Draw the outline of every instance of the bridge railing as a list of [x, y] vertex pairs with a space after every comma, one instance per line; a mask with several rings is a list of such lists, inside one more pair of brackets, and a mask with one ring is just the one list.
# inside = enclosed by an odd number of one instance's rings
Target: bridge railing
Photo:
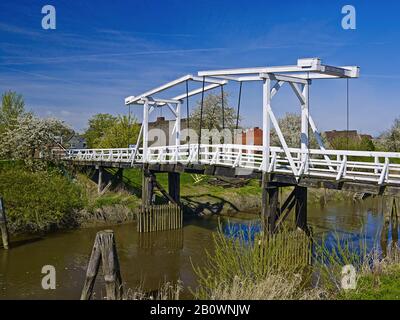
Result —
[[68, 150], [68, 154], [67, 157], [72, 160], [87, 161], [95, 161], [104, 162], [108, 161], [113, 162], [128, 162], [132, 161], [135, 154], [135, 149], [129, 148], [118, 148], [114, 149], [72, 149]]
[[265, 162], [267, 172], [290, 174], [300, 177], [305, 176], [328, 178], [332, 178], [338, 181], [343, 180], [349, 180], [371, 182], [381, 185], [385, 183], [400, 184], [400, 153], [377, 152], [369, 151], [325, 150], [314, 149], [304, 150], [297, 148], [288, 148], [289, 156], [282, 147], [271, 147], [269, 158], [264, 160], [261, 146], [226, 144], [217, 145], [205, 144], [192, 144], [190, 145], [153, 147], [148, 148], [146, 159], [143, 158], [143, 149], [129, 149], [125, 148], [115, 149], [93, 149], [69, 150], [67, 158], [73, 160], [86, 161], [138, 163], [163, 163], [167, 164], [176, 163], [186, 164], [191, 163], [198, 163], [210, 165], [217, 165], [261, 171]]

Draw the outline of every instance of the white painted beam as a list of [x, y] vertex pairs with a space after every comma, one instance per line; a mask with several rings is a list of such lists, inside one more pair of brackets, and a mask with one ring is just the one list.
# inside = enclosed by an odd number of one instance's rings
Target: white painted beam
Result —
[[203, 76], [228, 76], [233, 75], [250, 74], [254, 74], [267, 73], [267, 68], [265, 67], [257, 67], [253, 68], [244, 68], [230, 69], [216, 70], [200, 71], [198, 72], [198, 76], [202, 77]]
[[290, 165], [293, 174], [297, 177], [298, 175], [297, 169], [292, 156], [289, 149], [283, 134], [279, 126], [279, 124], [274, 114], [270, 105], [268, 106], [267, 104], [267, 110], [269, 114], [270, 119], [275, 129], [283, 149], [286, 155], [286, 157]]
[[303, 162], [305, 163], [304, 168], [305, 172], [309, 171], [308, 170], [308, 166], [306, 162], [307, 158], [305, 151], [307, 151], [309, 147], [309, 135], [308, 128], [309, 120], [308, 122], [309, 106], [309, 85], [308, 83], [303, 86], [302, 93], [298, 88], [297, 84], [291, 83], [290, 84], [296, 93], [297, 91], [300, 96], [299, 98], [301, 105], [301, 149], [302, 153], [301, 157]]
[[263, 152], [262, 171], [267, 172], [270, 165], [270, 143], [271, 123], [269, 110], [271, 107], [271, 79], [265, 79], [263, 86]]
[[[188, 96], [190, 97], [194, 95], [196, 95], [202, 92], [203, 88], [199, 88], [194, 90], [193, 90], [189, 92]], [[219, 85], [221, 84], [210, 84], [212, 85], [205, 86], [204, 89], [205, 92], [216, 88], [221, 86]], [[180, 95], [174, 97], [173, 100], [181, 100], [186, 98], [188, 94], [184, 93]]]
[[[177, 116], [178, 118], [177, 110], [174, 109], [174, 108], [171, 104], [167, 103], [168, 108], [169, 108], [176, 118]], [[178, 110], [178, 106], [180, 106], [180, 104], [178, 101], [177, 108]]]
[[178, 160], [178, 148], [180, 144], [181, 132], [181, 103], [178, 103], [177, 107], [176, 108], [176, 121], [175, 126], [176, 130], [175, 135], [175, 144], [177, 148], [176, 157], [177, 162]]
[[132, 99], [127, 101], [125, 98], [125, 104], [132, 104], [146, 97], [151, 96], [157, 93], [161, 92], [177, 85], [191, 79], [192, 75], [186, 75], [163, 85], [153, 89], [134, 97], [128, 97]]
[[146, 163], [148, 159], [147, 155], [148, 147], [148, 133], [149, 111], [149, 107], [148, 102], [147, 100], [143, 106], [143, 161]]
[[[130, 96], [125, 99], [125, 105], [133, 104], [143, 99], [143, 98], [151, 96], [155, 94], [166, 90], [182, 83], [186, 81], [192, 80], [198, 82], [203, 82], [203, 78], [194, 76], [190, 74], [184, 76], [158, 87], [150, 90], [137, 96]], [[216, 79], [205, 77], [204, 82], [212, 84], [224, 85], [228, 82], [226, 80]], [[165, 99], [157, 99], [164, 104], [164, 102], [175, 103], [172, 101], [160, 101]], [[138, 104], [144, 104], [142, 102]]]
[[298, 98], [301, 104], [304, 105], [306, 102], [306, 96], [305, 98], [304, 94], [299, 88], [297, 84], [290, 82], [289, 83], [292, 88], [294, 92]]
[[278, 81], [271, 90], [271, 99], [276, 95], [279, 90], [285, 83], [284, 81]]
[[[208, 77], [205, 77], [204, 82], [205, 80], [205, 83], [213, 84], [217, 84], [222, 85], [226, 84], [227, 82], [226, 80], [222, 80]], [[200, 77], [192, 76], [191, 80], [198, 82], [203, 82], [203, 77]]]
[[268, 67], [243, 68], [202, 71], [198, 72], [198, 76], [209, 76], [214, 77], [225, 76], [223, 77], [238, 75], [254, 75], [248, 78], [244, 78], [238, 81], [254, 81], [261, 80], [257, 77], [261, 74], [265, 74], [270, 73], [270, 74], [283, 73], [294, 73], [292, 76], [298, 79], [291, 79], [298, 81], [302, 79], [307, 79], [308, 72], [310, 74], [310, 78], [354, 78], [359, 77], [359, 67], [355, 66], [336, 67], [322, 64], [320, 59], [316, 58], [309, 58], [305, 59], [299, 59], [295, 65]]
[[279, 74], [260, 74], [260, 77], [265, 77], [265, 78], [269, 77], [272, 80], [282, 81], [289, 82], [297, 83], [302, 84], [306, 84], [309, 82], [305, 79], [299, 78], [298, 77], [285, 75]]

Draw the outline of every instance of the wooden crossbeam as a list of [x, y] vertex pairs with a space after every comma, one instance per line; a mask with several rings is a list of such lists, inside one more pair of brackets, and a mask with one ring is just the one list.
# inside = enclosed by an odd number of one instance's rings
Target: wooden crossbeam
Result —
[[275, 226], [274, 232], [276, 232], [287, 218], [292, 210], [295, 206], [296, 202], [295, 193], [295, 188], [287, 198], [282, 206], [280, 210], [280, 214]]
[[169, 194], [155, 178], [154, 176], [153, 182], [154, 184], [157, 188], [163, 195], [165, 197], [172, 203], [177, 204], [177, 203]]

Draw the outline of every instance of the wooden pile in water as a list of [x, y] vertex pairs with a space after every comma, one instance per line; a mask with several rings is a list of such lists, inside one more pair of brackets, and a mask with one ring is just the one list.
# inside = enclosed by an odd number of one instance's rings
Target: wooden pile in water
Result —
[[153, 232], [158, 231], [173, 230], [182, 228], [183, 224], [183, 214], [181, 208], [178, 204], [174, 204], [170, 204], [160, 205], [154, 205], [142, 207], [138, 213], [138, 221], [137, 226], [138, 232]]

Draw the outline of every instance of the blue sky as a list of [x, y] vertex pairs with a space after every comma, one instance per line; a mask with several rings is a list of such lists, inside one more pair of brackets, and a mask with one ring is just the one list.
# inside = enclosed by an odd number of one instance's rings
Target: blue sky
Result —
[[[50, 1], [2, 0], [0, 4], [0, 91], [15, 90], [24, 95], [28, 108], [42, 116], [53, 116], [61, 118], [78, 130], [84, 129], [89, 117], [97, 112], [121, 113], [128, 112], [123, 102], [125, 96], [134, 95], [185, 74], [207, 69], [295, 64], [298, 57], [319, 57], [328, 65], [360, 65], [361, 78], [351, 80], [351, 128], [376, 135], [391, 126], [394, 118], [399, 116], [400, 78], [400, 23], [398, 18], [400, 5], [398, 1], [258, 1], [225, 0], [203, 1], [119, 1]], [[312, 82], [310, 111], [321, 130], [344, 129], [346, 125], [346, 82], [342, 80], [321, 80]], [[242, 106], [243, 126], [261, 126], [261, 88], [254, 84], [244, 84]], [[299, 107], [293, 94], [286, 88], [277, 96], [272, 107], [279, 117], [287, 112], [299, 112]], [[41, 7], [47, 4], [53, 4], [57, 11], [57, 30], [43, 30], [41, 26]], [[341, 8], [346, 4], [353, 4], [357, 11], [357, 30], [343, 30], [341, 26]], [[231, 84], [227, 89], [231, 94], [231, 105], [236, 106], [237, 86]], [[133, 108], [140, 119], [140, 110]]]

